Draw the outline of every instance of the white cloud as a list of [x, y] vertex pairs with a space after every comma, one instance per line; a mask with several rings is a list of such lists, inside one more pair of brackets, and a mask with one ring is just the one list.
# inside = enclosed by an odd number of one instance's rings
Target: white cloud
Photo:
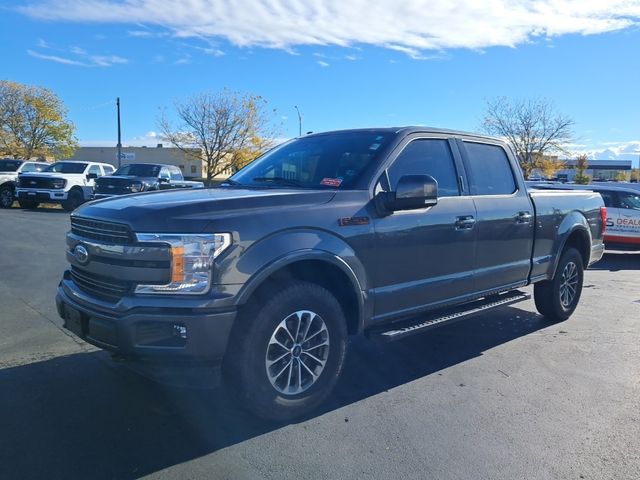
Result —
[[633, 140], [635, 141], [612, 142], [605, 142], [589, 147], [577, 149], [576, 154], [586, 154], [590, 159], [605, 160], [632, 160], [635, 166], [637, 164], [640, 156], [640, 140]]
[[324, 67], [328, 67], [331, 65], [325, 61], [319, 60], [316, 62], [319, 66]]
[[494, 0], [483, 2], [472, 0], [404, 0], [380, 0], [374, 3], [367, 0], [304, 2], [297, 0], [274, 0], [267, 5], [263, 0], [238, 0], [234, 1], [208, 0], [100, 0], [32, 0], [31, 4], [17, 8], [23, 13], [36, 18], [81, 22], [142, 24], [164, 27], [178, 37], [222, 38], [238, 46], [259, 46], [289, 50], [301, 45], [325, 45], [342, 46], [373, 45], [400, 51], [419, 59], [424, 51], [439, 51], [454, 48], [482, 49], [497, 46], [513, 47], [525, 42], [571, 34], [589, 35], [625, 29], [638, 24], [640, 17], [640, 0]]
[[30, 56], [41, 59], [67, 65], [82, 66], [89, 66], [88, 64], [75, 60], [55, 55], [50, 55], [42, 54], [38, 52], [31, 50], [27, 50], [27, 52]]
[[37, 44], [39, 48], [57, 52], [60, 52], [65, 55], [59, 55], [45, 54], [28, 48], [27, 52], [30, 56], [41, 59], [67, 65], [89, 67], [109, 67], [118, 64], [124, 64], [128, 63], [128, 59], [115, 55], [97, 55], [91, 54], [85, 50], [77, 46], [73, 46], [68, 50], [55, 47], [41, 40]]

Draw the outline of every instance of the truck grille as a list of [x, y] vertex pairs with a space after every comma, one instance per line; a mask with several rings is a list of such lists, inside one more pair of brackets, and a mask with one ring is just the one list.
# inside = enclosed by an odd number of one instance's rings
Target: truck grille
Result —
[[80, 289], [89, 294], [109, 301], [116, 301], [131, 292], [133, 285], [132, 283], [87, 273], [77, 268], [72, 266], [70, 273], [73, 281]]
[[18, 184], [20, 188], [47, 189], [54, 189], [53, 179], [49, 178], [45, 178], [34, 176], [28, 176], [20, 175], [18, 178]]
[[95, 188], [95, 193], [112, 195], [117, 194], [127, 194], [132, 193], [129, 188], [132, 182], [128, 179], [112, 178], [103, 178], [104, 179], [97, 180]]
[[126, 225], [115, 223], [94, 220], [73, 216], [71, 218], [71, 230], [73, 234], [86, 238], [112, 244], [127, 244], [132, 242], [132, 236], [130, 230]]

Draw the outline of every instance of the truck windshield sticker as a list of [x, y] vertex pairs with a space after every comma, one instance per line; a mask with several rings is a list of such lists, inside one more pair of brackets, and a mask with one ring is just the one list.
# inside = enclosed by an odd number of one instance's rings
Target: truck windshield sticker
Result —
[[320, 185], [336, 187], [340, 186], [342, 182], [342, 179], [338, 178], [323, 178], [320, 183]]

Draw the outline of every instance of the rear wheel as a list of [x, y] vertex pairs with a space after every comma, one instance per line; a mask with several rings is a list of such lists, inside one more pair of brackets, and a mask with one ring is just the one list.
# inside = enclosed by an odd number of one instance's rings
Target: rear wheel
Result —
[[568, 248], [561, 256], [554, 278], [548, 281], [536, 283], [534, 287], [534, 298], [536, 307], [539, 313], [549, 320], [557, 322], [565, 320], [571, 316], [578, 304], [581, 294], [584, 276], [584, 269], [581, 254], [574, 248]]
[[84, 201], [84, 195], [80, 191], [76, 190], [72, 190], [69, 194], [67, 200], [62, 203], [63, 208], [67, 211], [72, 211], [81, 205]]
[[241, 315], [225, 361], [225, 377], [239, 396], [245, 407], [254, 414], [267, 420], [286, 421], [305, 415], [315, 408], [330, 394], [341, 372], [346, 352], [347, 340], [346, 322], [340, 304], [329, 291], [315, 284], [305, 282], [287, 283], [265, 301], [251, 306]]
[[0, 208], [10, 208], [15, 200], [14, 193], [14, 188], [7, 186], [0, 188]]
[[19, 200], [19, 204], [21, 208], [26, 209], [35, 209], [39, 206], [39, 202], [26, 200]]

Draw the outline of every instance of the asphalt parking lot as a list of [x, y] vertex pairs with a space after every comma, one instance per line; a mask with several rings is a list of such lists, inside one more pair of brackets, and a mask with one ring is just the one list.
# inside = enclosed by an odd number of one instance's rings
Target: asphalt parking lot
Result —
[[532, 300], [385, 346], [353, 339], [344, 375], [325, 409], [298, 423], [285, 425], [264, 424], [239, 410], [223, 391], [198, 390], [161, 386], [133, 373], [64, 331], [54, 305], [55, 289], [64, 267], [64, 235], [68, 227], [68, 214], [59, 209], [0, 210], [0, 478], [235, 478], [258, 479], [264, 478], [545, 479], [640, 479], [640, 254], [609, 253], [586, 274], [582, 301], [572, 319], [552, 326], [535, 313]]

